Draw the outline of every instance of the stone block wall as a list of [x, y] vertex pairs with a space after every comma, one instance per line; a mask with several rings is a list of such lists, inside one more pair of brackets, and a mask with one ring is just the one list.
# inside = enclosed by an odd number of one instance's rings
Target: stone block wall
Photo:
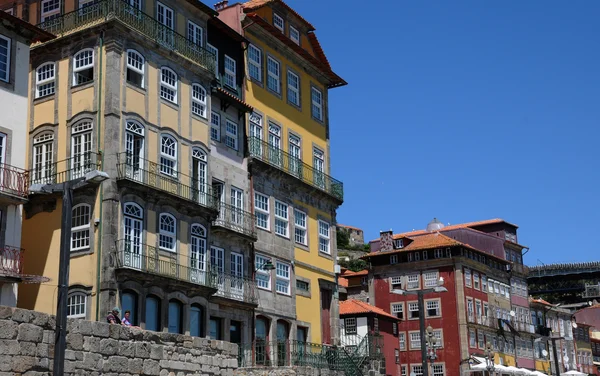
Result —
[[[232, 343], [176, 334], [147, 331], [99, 322], [69, 319], [67, 330], [67, 348], [65, 356], [65, 376], [79, 375], [92, 376], [129, 376], [133, 375], [176, 376], [198, 375], [207, 376], [232, 376], [237, 366], [238, 345]], [[53, 368], [55, 316], [33, 311], [1, 306], [0, 311], [0, 376], [37, 376], [50, 375]]]

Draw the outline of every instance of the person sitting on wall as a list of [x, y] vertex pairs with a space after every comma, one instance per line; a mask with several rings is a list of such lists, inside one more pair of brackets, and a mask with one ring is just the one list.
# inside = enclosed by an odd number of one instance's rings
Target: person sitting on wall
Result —
[[114, 307], [112, 311], [112, 312], [109, 313], [107, 317], [107, 322], [111, 324], [122, 324], [122, 322], [120, 318], [119, 319], [120, 310], [118, 307]]

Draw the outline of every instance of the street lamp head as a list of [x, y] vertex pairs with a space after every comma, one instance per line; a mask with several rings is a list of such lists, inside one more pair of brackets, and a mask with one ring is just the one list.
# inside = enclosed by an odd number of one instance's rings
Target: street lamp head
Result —
[[426, 329], [427, 333], [430, 335], [434, 334], [433, 333], [433, 328], [429, 325]]
[[442, 277], [440, 277], [438, 281], [438, 286], [443, 286], [444, 284], [444, 278]]
[[406, 291], [401, 289], [394, 289], [391, 291], [393, 294], [402, 295], [406, 295]]
[[109, 175], [106, 172], [97, 170], [93, 170], [85, 174], [85, 180], [86, 182], [95, 183], [97, 184], [109, 179]]

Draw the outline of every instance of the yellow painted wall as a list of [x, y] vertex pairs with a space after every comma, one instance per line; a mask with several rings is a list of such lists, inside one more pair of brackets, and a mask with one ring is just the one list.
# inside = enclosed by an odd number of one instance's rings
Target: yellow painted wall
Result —
[[535, 362], [535, 369], [544, 373], [549, 374], [550, 370], [550, 363], [549, 361], [537, 360]]
[[296, 295], [296, 303], [297, 319], [311, 324], [309, 336], [309, 341], [315, 343], [322, 343], [321, 322], [321, 310], [319, 279], [329, 280], [333, 282], [334, 278], [328, 275], [316, 272], [302, 267], [303, 266], [296, 265], [295, 270], [296, 276], [297, 276], [309, 279], [311, 282], [309, 287], [311, 296], [310, 298], [298, 295]]
[[[319, 217], [331, 223], [331, 219], [328, 214], [315, 208], [309, 207], [307, 215], [307, 222], [308, 246], [309, 252], [304, 248], [295, 247], [295, 259], [302, 262], [312, 265], [318, 268], [333, 272], [334, 265], [334, 261], [332, 257], [328, 258], [319, 254], [319, 245], [318, 222]], [[332, 227], [330, 227], [330, 244], [333, 245], [331, 238], [333, 234]], [[302, 207], [306, 204], [295, 201], [296, 206]], [[333, 249], [331, 246], [331, 251], [333, 255]]]
[[515, 357], [507, 354], [501, 353], [496, 353], [495, 356], [494, 360], [495, 364], [500, 364], [500, 358], [502, 358], [503, 362], [502, 364], [505, 366], [516, 366], [516, 362]]

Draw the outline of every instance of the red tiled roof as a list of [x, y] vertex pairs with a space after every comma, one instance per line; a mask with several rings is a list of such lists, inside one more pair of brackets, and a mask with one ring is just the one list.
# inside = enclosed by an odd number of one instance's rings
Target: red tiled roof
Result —
[[309, 29], [310, 32], [315, 30], [314, 26], [305, 19], [298, 13], [284, 2], [280, 0], [250, 0], [242, 4], [242, 7], [250, 11], [258, 9], [268, 4], [269, 3], [277, 1], [302, 21]]
[[242, 100], [230, 93], [228, 91], [218, 87], [215, 87], [216, 91], [228, 97], [232, 100], [236, 101], [239, 104], [246, 108], [247, 112], [249, 112], [253, 111], [253, 107], [248, 104]]
[[337, 87], [347, 85], [347, 82], [331, 70], [330, 65], [324, 63], [316, 57], [311, 54], [303, 48], [292, 41], [278, 29], [264, 20], [264, 19], [255, 13], [251, 13], [246, 16], [272, 35], [313, 65], [325, 75], [330, 81], [329, 88]]
[[308, 38], [318, 59], [331, 70], [331, 66], [321, 46], [315, 33], [311, 32], [309, 33], [308, 34]]
[[375, 314], [396, 320], [400, 320], [398, 318], [386, 312], [382, 309], [361, 301], [353, 299], [348, 300], [339, 302], [340, 315], [351, 315], [369, 313]]
[[338, 285], [344, 287], [348, 287], [349, 285], [349, 280], [344, 277], [339, 277], [338, 280]]
[[[501, 223], [505, 223], [518, 228], [518, 226], [514, 224], [505, 221], [499, 218], [493, 219], [478, 221], [446, 226], [436, 231], [437, 232], [441, 232], [445, 231], [465, 228], [476, 227], [485, 225]], [[426, 230], [416, 230], [414, 231], [396, 234], [392, 235], [394, 239], [399, 239], [406, 236], [412, 236], [425, 234], [432, 233]], [[371, 241], [377, 241], [381, 239], [378, 238]]]
[[350, 271], [347, 271], [344, 275], [344, 277], [352, 277], [359, 276], [368, 275], [368, 270], [366, 269], [356, 272]]
[[554, 307], [554, 305], [550, 303], [543, 299], [539, 298], [540, 299], [531, 299], [531, 302], [534, 303], [538, 303], [543, 305], [550, 306]]

